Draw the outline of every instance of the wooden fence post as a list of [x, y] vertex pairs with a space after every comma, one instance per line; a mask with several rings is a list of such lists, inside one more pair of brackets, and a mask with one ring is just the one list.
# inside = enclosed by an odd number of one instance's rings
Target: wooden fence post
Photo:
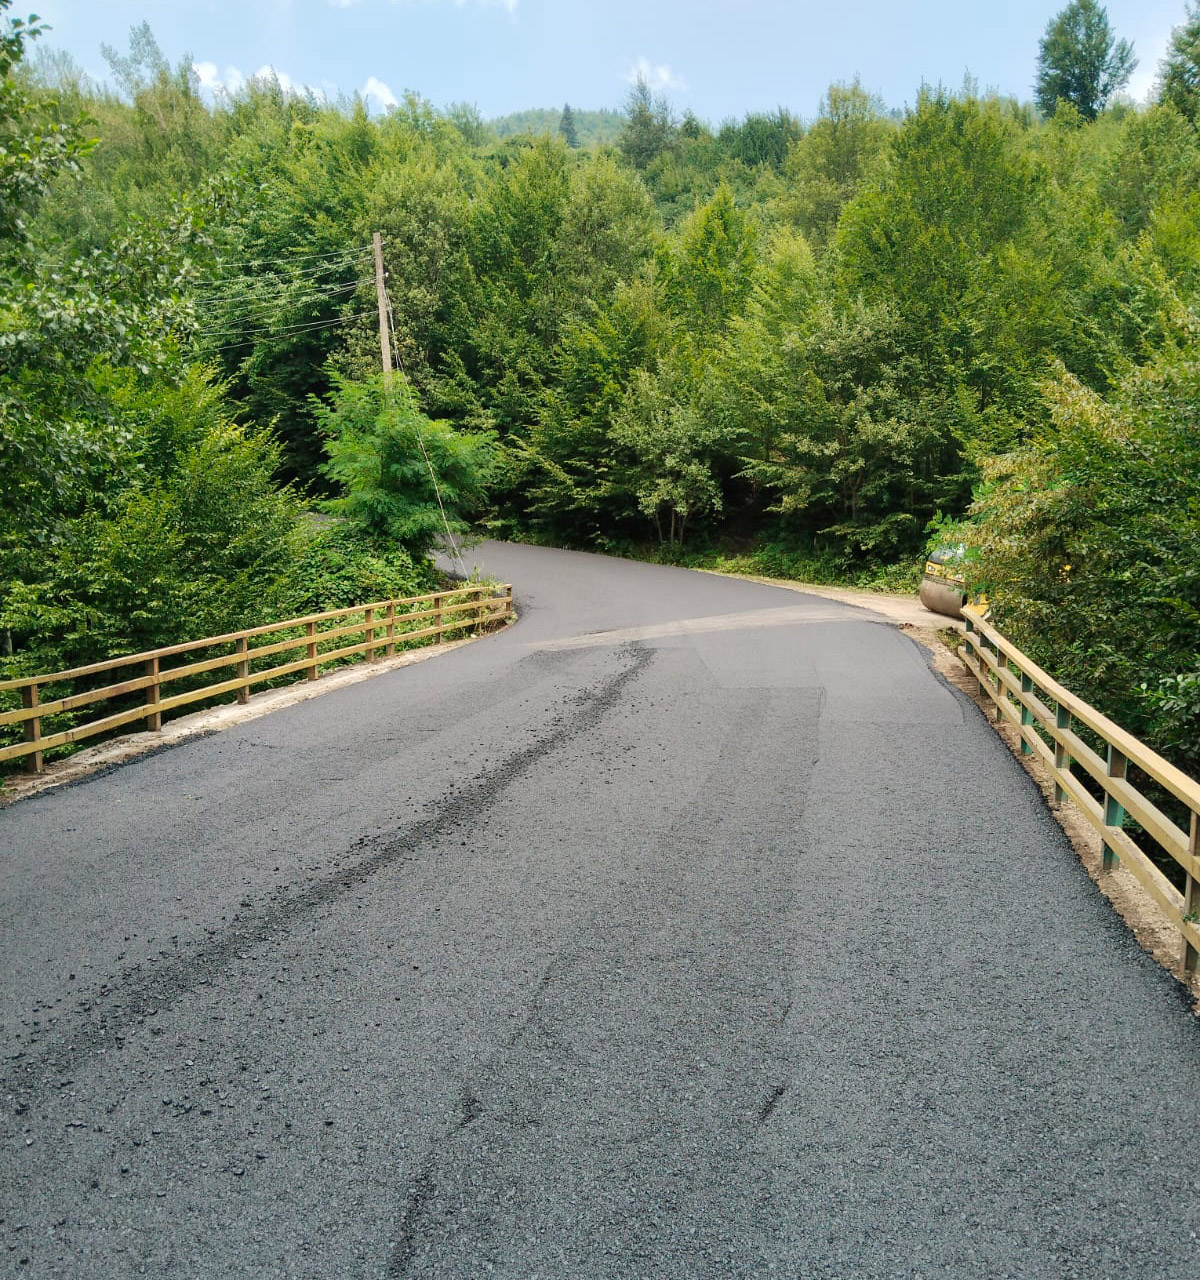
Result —
[[371, 607], [364, 610], [364, 638], [365, 646], [364, 657], [367, 662], [375, 661], [374, 640], [375, 630], [373, 625], [374, 619], [374, 611]]
[[444, 630], [444, 615], [443, 610], [445, 593], [437, 593], [435, 604], [436, 611], [435, 618], [435, 624], [437, 631], [436, 642], [439, 644], [443, 642]]
[[[1032, 726], [1034, 719], [1032, 711], [1022, 701], [1020, 716], [1020, 722], [1022, 726]], [[1022, 672], [1021, 679], [1021, 689], [1023, 693], [1029, 693], [1033, 691], [1033, 682], [1031, 677]], [[1021, 754], [1030, 755], [1033, 749], [1022, 734], [1021, 739]]]
[[[238, 679], [247, 680], [249, 676], [248, 643], [246, 637], [242, 636], [236, 641], [236, 651], [241, 657], [237, 664]], [[236, 697], [237, 702], [243, 705], [247, 703], [249, 698], [249, 689], [247, 685], [243, 685], [237, 689]]]
[[[1189, 852], [1191, 859], [1191, 869], [1186, 878], [1184, 900], [1184, 915], [1191, 918], [1192, 923], [1200, 925], [1200, 878], [1197, 874], [1197, 864], [1200, 859], [1200, 814], [1193, 810], [1191, 814], [1189, 844]], [[1184, 950], [1184, 969], [1190, 977], [1200, 973], [1200, 951], [1185, 937]]]
[[318, 678], [317, 655], [317, 646], [315, 638], [315, 622], [309, 622], [304, 625], [308, 640], [307, 645], [307, 657], [310, 664], [306, 669], [306, 676], [309, 681], [314, 681]]
[[[1127, 757], [1110, 744], [1108, 748], [1107, 772], [1109, 777], [1124, 780], [1127, 775]], [[1104, 822], [1106, 826], [1119, 827], [1123, 826], [1126, 814], [1123, 807], [1106, 793], [1104, 809]], [[1103, 845], [1102, 868], [1106, 871], [1112, 870], [1119, 860], [1116, 852], [1106, 840]]]
[[[41, 716], [30, 719], [24, 722], [23, 736], [25, 741], [31, 743], [39, 742], [41, 738]], [[33, 709], [39, 705], [38, 686], [36, 683], [22, 688], [22, 704], [25, 709]], [[25, 757], [25, 771], [33, 773], [42, 772], [44, 767], [43, 752], [36, 750]]]
[[385, 650], [385, 657], [394, 657], [396, 652], [395, 631], [395, 601], [388, 603], [386, 614], [386, 632], [387, 642]]
[[[1056, 740], [1054, 750], [1054, 756], [1055, 768], [1064, 774], [1070, 771], [1071, 765], [1071, 758], [1067, 747]], [[1060, 730], [1068, 730], [1072, 727], [1073, 719], [1069, 710], [1059, 703], [1056, 712], [1056, 727]], [[1054, 788], [1055, 802], [1060, 805], [1065, 802], [1066, 796], [1065, 790], [1056, 778]]]
[[993, 712], [995, 722], [1000, 723], [1003, 719], [1002, 705], [1007, 695], [1003, 681], [1000, 674], [1007, 669], [1007, 659], [1004, 652], [999, 643], [996, 643], [994, 647], [997, 663], [996, 682], [996, 702]]
[[160, 731], [162, 726], [162, 718], [161, 713], [157, 708], [161, 694], [159, 657], [148, 659], [145, 665], [145, 673], [153, 682], [145, 689], [145, 700], [148, 710], [146, 717], [146, 730], [151, 731]]

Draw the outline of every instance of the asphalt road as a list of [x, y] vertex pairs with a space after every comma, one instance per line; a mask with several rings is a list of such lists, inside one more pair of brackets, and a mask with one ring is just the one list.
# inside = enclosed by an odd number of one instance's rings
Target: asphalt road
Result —
[[755, 584], [561, 552], [485, 544], [477, 558], [516, 586], [521, 622], [503, 634], [0, 810], [3, 1075], [0, 1275], [47, 1277], [557, 1277], [1180, 1277], [1200, 1276], [1200, 1027], [1181, 988], [1142, 953], [1082, 870], [1029, 781], [972, 704], [938, 680], [908, 637], [848, 606]]

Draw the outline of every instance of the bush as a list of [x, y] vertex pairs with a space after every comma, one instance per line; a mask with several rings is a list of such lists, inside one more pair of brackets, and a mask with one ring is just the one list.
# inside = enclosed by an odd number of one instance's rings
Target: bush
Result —
[[1200, 445], [1194, 424], [1200, 415], [1200, 341], [1187, 333], [1151, 365], [1128, 373], [1109, 403], [1063, 372], [1043, 388], [1048, 418], [1026, 446], [989, 464], [988, 481], [962, 534], [976, 556], [970, 585], [987, 590], [997, 625], [1018, 645], [1068, 687], [1193, 774], [1200, 772], [1200, 721], [1196, 691], [1196, 639], [1200, 617]]
[[426, 594], [439, 588], [442, 580], [429, 561], [417, 561], [403, 548], [376, 545], [351, 525], [339, 523], [315, 532], [291, 571], [292, 591], [289, 612], [291, 616], [349, 607], [379, 600]]

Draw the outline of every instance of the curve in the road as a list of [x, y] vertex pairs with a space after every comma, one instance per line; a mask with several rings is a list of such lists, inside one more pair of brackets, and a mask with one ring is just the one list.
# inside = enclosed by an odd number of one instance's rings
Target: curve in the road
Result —
[[0, 810], [5, 1049], [0, 1273], [46, 1277], [732, 1277], [1195, 1276], [1200, 1270], [1200, 1034], [1182, 989], [1143, 954], [1082, 870], [1024, 773], [968, 701], [933, 675], [915, 644], [861, 610], [764, 586], [572, 553], [485, 544], [482, 566], [516, 585], [520, 622], [504, 634]]

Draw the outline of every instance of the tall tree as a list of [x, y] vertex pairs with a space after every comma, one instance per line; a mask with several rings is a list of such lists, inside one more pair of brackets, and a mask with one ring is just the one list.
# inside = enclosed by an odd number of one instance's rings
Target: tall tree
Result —
[[1186, 21], [1173, 30], [1166, 56], [1160, 66], [1159, 101], [1174, 107], [1185, 117], [1195, 122], [1200, 120], [1200, 0], [1189, 0]]
[[822, 103], [819, 116], [805, 135], [790, 147], [784, 171], [788, 181], [787, 193], [780, 201], [782, 213], [798, 222], [806, 234], [823, 243], [831, 239], [843, 206], [851, 199], [883, 153], [896, 127], [886, 120], [882, 101], [866, 91], [857, 76], [851, 84], [831, 84]]
[[576, 149], [580, 146], [574, 114], [569, 103], [565, 103], [561, 117], [558, 130], [569, 148]]
[[644, 77], [639, 75], [628, 95], [625, 108], [626, 120], [619, 143], [623, 155], [635, 168], [644, 169], [673, 144], [677, 131], [669, 102], [663, 97], [654, 95]]
[[1046, 117], [1053, 114], [1059, 101], [1065, 101], [1073, 105], [1085, 120], [1094, 120], [1114, 93], [1124, 87], [1137, 64], [1130, 41], [1117, 39], [1109, 24], [1106, 9], [1094, 0], [1072, 0], [1067, 6], [1051, 20], [1040, 43], [1035, 84], [1035, 97], [1038, 108]]

